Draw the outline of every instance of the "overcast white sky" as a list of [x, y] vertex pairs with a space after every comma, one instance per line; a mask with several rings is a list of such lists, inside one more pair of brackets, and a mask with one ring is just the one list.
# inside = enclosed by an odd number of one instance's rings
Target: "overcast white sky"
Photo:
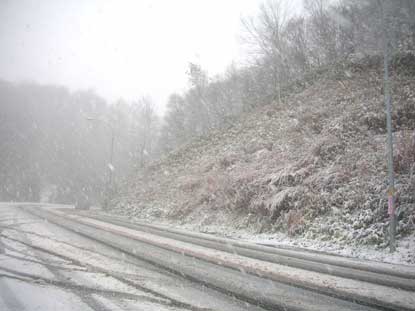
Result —
[[91, 88], [110, 102], [122, 97], [127, 100], [133, 100], [147, 94], [152, 97], [161, 111], [169, 94], [173, 92], [183, 90], [187, 85], [186, 70], [189, 61], [200, 63], [211, 75], [223, 72], [233, 60], [239, 61], [243, 59], [243, 49], [239, 41], [241, 29], [240, 17], [254, 14], [262, 0], [40, 0], [0, 0], [0, 78], [13, 81], [27, 80], [64, 85], [72, 89], [80, 89]]

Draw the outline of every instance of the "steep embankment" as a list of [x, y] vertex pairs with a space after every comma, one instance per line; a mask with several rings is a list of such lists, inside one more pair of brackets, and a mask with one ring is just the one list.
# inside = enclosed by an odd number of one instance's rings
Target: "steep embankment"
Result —
[[[388, 221], [386, 194], [387, 182], [385, 121], [383, 95], [383, 84], [380, 58], [372, 58], [342, 68], [317, 74], [310, 81], [301, 81], [302, 91], [294, 91], [285, 97], [281, 105], [271, 104], [243, 116], [230, 127], [199, 139], [170, 154], [144, 171], [138, 172], [130, 185], [118, 199], [117, 212], [146, 219], [163, 219], [183, 224], [188, 223], [199, 225], [202, 230], [210, 226], [225, 227], [229, 230], [242, 229], [252, 232], [286, 232], [291, 235], [302, 235], [308, 238], [328, 239], [346, 243], [366, 243], [383, 245]], [[414, 230], [415, 177], [410, 174], [414, 168], [415, 90], [415, 59], [412, 55], [395, 59], [392, 71], [393, 107], [394, 132], [396, 144], [395, 163], [400, 214], [398, 228], [399, 237]]]

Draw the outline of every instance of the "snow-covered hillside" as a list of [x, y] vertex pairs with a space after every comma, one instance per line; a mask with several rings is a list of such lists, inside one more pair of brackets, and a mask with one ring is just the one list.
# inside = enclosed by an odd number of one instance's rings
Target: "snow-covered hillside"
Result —
[[[243, 115], [231, 125], [206, 137], [202, 137], [168, 155], [143, 171], [137, 171], [116, 200], [117, 206], [115, 212], [146, 220], [185, 225], [201, 230], [233, 234], [284, 234], [291, 237], [329, 242], [339, 245], [374, 245], [381, 249], [386, 247], [388, 219], [386, 193], [387, 183], [385, 122], [381, 57], [364, 58], [353, 64], [339, 66], [316, 73], [287, 90], [282, 104], [271, 103]], [[395, 57], [392, 68], [392, 90], [397, 198], [399, 209], [398, 239], [411, 237], [415, 229], [415, 179], [413, 175], [415, 159], [415, 57], [410, 55]], [[408, 254], [408, 262], [414, 261], [415, 254]]]

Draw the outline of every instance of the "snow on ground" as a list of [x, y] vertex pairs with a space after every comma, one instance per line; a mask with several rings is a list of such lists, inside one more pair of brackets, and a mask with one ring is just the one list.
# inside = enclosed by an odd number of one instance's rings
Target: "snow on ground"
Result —
[[[38, 284], [15, 280], [7, 279], [0, 279], [0, 290], [2, 290], [2, 297], [0, 297], [0, 310], [21, 310], [64, 311], [82, 310], [83, 311], [94, 311], [83, 303], [78, 296], [63, 289], [50, 286], [42, 286]], [[10, 298], [15, 295], [19, 296], [15, 298]], [[20, 297], [25, 297], [25, 299], [17, 299]], [[6, 300], [3, 296], [9, 297]]]
[[[293, 237], [283, 233], [264, 233], [260, 234], [247, 230], [230, 228], [225, 226], [192, 224], [177, 225], [177, 223], [167, 220], [159, 221], [159, 225], [177, 229], [211, 234], [229, 238], [238, 239], [250, 242], [278, 247], [292, 247], [338, 255], [362, 259], [396, 264], [411, 265], [415, 265], [415, 233], [401, 239], [397, 241], [397, 247], [396, 252], [390, 253], [389, 248], [381, 248], [375, 245], [360, 245], [357, 243], [354, 245], [338, 242], [333, 242], [333, 240], [309, 239], [302, 237]], [[150, 224], [156, 224], [153, 219]], [[144, 221], [141, 218], [136, 220]]]
[[354, 246], [348, 245], [342, 245], [327, 241], [312, 240], [304, 238], [293, 238], [283, 234], [276, 234], [272, 235], [268, 234], [260, 234], [255, 236], [248, 234], [242, 234], [237, 237], [242, 239], [257, 243], [275, 246], [282, 246], [297, 247], [344, 256], [389, 263], [411, 265], [415, 265], [415, 233], [398, 241], [396, 252], [392, 253], [389, 252], [389, 248], [381, 249], [372, 245], [358, 245]]
[[397, 264], [411, 265], [415, 264], [415, 234], [398, 241], [396, 252], [392, 253], [389, 252], [389, 248], [381, 249], [379, 247], [371, 245], [357, 245], [337, 244], [330, 241], [313, 240], [300, 237], [290, 237], [285, 234], [260, 234], [256, 235], [241, 232], [231, 236], [234, 238], [239, 238], [247, 241], [279, 247], [297, 247], [306, 249], [349, 257], [383, 262]]
[[144, 169], [131, 174], [132, 179], [121, 186], [118, 198], [114, 199], [114, 213], [150, 222], [164, 222], [198, 231], [215, 233], [228, 236], [334, 252], [345, 255], [397, 263], [415, 264], [414, 244], [415, 220], [415, 164], [413, 156], [415, 149], [414, 131], [415, 127], [415, 80], [404, 72], [396, 71], [391, 80], [394, 92], [393, 120], [400, 125], [393, 134], [396, 145], [394, 158], [396, 198], [398, 215], [397, 228], [398, 252], [390, 255], [387, 247], [389, 218], [387, 197], [388, 179], [385, 151], [386, 140], [384, 107], [381, 92], [383, 76], [379, 66], [372, 67], [370, 63], [350, 67], [350, 74], [337, 76], [321, 75], [304, 89], [285, 98], [283, 106], [273, 103], [242, 115], [229, 126], [207, 136], [197, 138]]
[[138, 301], [129, 299], [125, 299], [120, 301], [119, 300], [117, 305], [112, 302], [111, 300], [104, 297], [98, 295], [94, 295], [94, 298], [98, 300], [110, 310], [113, 311], [134, 311], [138, 310], [143, 311], [170, 311], [183, 310], [182, 308], [178, 308], [173, 306], [159, 304], [155, 305], [154, 303], [143, 301]]
[[[88, 239], [57, 226], [0, 204], [0, 230], [3, 235], [0, 239], [0, 273], [8, 275], [3, 277], [7, 285], [3, 284], [0, 276], [0, 310], [17, 310], [7, 305], [3, 305], [3, 291], [6, 287], [19, 286], [21, 282], [25, 287], [32, 286], [37, 288], [38, 299], [34, 302], [34, 306], [40, 310], [90, 310], [85, 306], [81, 306], [85, 299], [98, 309], [101, 304], [109, 305], [111, 310], [182, 310], [181, 304], [192, 306], [197, 309], [240, 311], [245, 310], [261, 310], [243, 302], [231, 299], [226, 295], [217, 292], [206, 287], [175, 276], [163, 270], [132, 257], [117, 250], [98, 243], [93, 243]], [[47, 301], [44, 308], [37, 302], [44, 295], [48, 295], [48, 288], [62, 289], [63, 294], [56, 293], [56, 297], [64, 303], [71, 304], [71, 296], [76, 297], [77, 301], [73, 303], [74, 309], [70, 306], [50, 308]], [[48, 254], [41, 251], [31, 252], [31, 247], [15, 241], [9, 241], [7, 237], [28, 241], [30, 245], [52, 252]], [[22, 297], [30, 303], [31, 296], [24, 290], [20, 296], [10, 301], [18, 303]], [[1, 221], [10, 218], [13, 226], [3, 230]], [[51, 268], [52, 275], [43, 270], [37, 270], [43, 266]], [[2, 243], [6, 245], [5, 253], [1, 255]], [[29, 221], [23, 224], [19, 220], [24, 218]], [[12, 262], [10, 255], [19, 256]], [[10, 272], [1, 271], [2, 267]], [[67, 291], [68, 295], [64, 296]]]
[[224, 266], [240, 269], [242, 271], [251, 271], [262, 275], [266, 274], [278, 279], [289, 279], [294, 280], [300, 284], [319, 289], [334, 288], [344, 293], [356, 296], [361, 294], [365, 297], [374, 297], [378, 302], [384, 299], [390, 303], [394, 302], [398, 303], [405, 300], [411, 304], [415, 302], [407, 299], [407, 293], [403, 293], [400, 289], [393, 289], [367, 283], [364, 288], [359, 288], [359, 281], [352, 280], [329, 275], [322, 275], [318, 273], [272, 263], [238, 255], [239, 254], [225, 252], [164, 237], [145, 232], [137, 231], [132, 229], [90, 218], [68, 215], [66, 217], [75, 217], [81, 222], [95, 226], [102, 229], [107, 229], [118, 233], [144, 242], [149, 243], [181, 253], [212, 262], [219, 263]]

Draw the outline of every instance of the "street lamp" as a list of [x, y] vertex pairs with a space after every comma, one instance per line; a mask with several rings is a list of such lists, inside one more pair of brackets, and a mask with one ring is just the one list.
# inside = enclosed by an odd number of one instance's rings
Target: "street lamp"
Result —
[[106, 193], [106, 197], [104, 203], [104, 209], [108, 209], [109, 202], [110, 198], [110, 192], [112, 191], [113, 181], [113, 174], [114, 168], [113, 164], [114, 146], [115, 136], [115, 132], [114, 128], [111, 123], [102, 119], [101, 119], [90, 117], [85, 118], [89, 121], [91, 121], [100, 122], [109, 128], [111, 133], [110, 155], [108, 166], [109, 171], [108, 178]]

